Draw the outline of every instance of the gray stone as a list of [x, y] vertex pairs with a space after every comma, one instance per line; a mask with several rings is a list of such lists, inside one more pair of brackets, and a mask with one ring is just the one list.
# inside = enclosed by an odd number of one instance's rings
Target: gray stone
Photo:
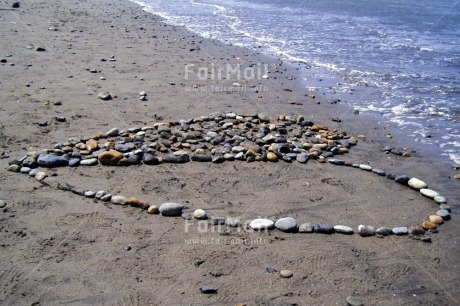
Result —
[[300, 163], [307, 163], [309, 159], [309, 156], [305, 153], [301, 153], [296, 156], [296, 160]]
[[164, 216], [180, 216], [184, 207], [182, 204], [174, 203], [163, 203], [160, 207], [159, 209], [160, 213]]
[[168, 163], [186, 163], [190, 161], [189, 155], [187, 154], [182, 154], [184, 155], [177, 156], [171, 155], [167, 155], [163, 157], [163, 162]]
[[107, 202], [111, 200], [112, 195], [110, 194], [106, 194], [104, 195], [99, 199], [105, 202]]
[[429, 186], [424, 182], [416, 178], [412, 178], [408, 181], [408, 185], [412, 188], [418, 190], [423, 189], [421, 188], [426, 188]]
[[212, 163], [221, 163], [225, 161], [225, 158], [223, 156], [219, 155], [212, 158]]
[[97, 191], [95, 195], [95, 198], [100, 199], [105, 195], [106, 195], [106, 192], [102, 190], [98, 191]]
[[10, 165], [8, 168], [8, 171], [17, 172], [19, 172], [21, 168], [19, 165], [13, 164], [14, 165]]
[[344, 160], [336, 159], [329, 158], [327, 161], [332, 164], [337, 165], [345, 165], [345, 161]]
[[337, 233], [339, 233], [347, 235], [352, 235], [354, 232], [352, 228], [347, 226], [341, 225], [335, 225], [334, 227], [334, 231]]
[[298, 228], [297, 223], [295, 219], [291, 217], [286, 217], [284, 218], [280, 218], [280, 219], [276, 221], [275, 226], [278, 229], [284, 232], [293, 232], [297, 231]]
[[33, 177], [37, 176], [35, 175], [40, 171], [37, 169], [33, 169], [28, 173], [29, 175], [29, 176]]
[[436, 212], [436, 215], [440, 216], [445, 220], [449, 220], [451, 217], [449, 211], [444, 209], [441, 209]]
[[204, 294], [215, 294], [219, 291], [217, 290], [219, 289], [211, 287], [207, 286], [202, 286], [204, 287], [200, 287], [200, 292]]
[[80, 165], [80, 159], [76, 158], [72, 158], [69, 160], [69, 164], [67, 164], [71, 167], [76, 167]]
[[181, 217], [185, 220], [192, 220], [192, 218], [193, 218], [191, 214], [189, 213], [184, 212], [184, 213], [181, 214]]
[[314, 232], [313, 225], [310, 223], [304, 223], [300, 225], [298, 231], [300, 233], [312, 233]]
[[270, 117], [270, 116], [264, 113], [259, 113], [258, 115], [258, 119], [262, 122], [269, 123], [271, 118]]
[[410, 235], [423, 235], [425, 234], [425, 230], [423, 228], [417, 227], [410, 227], [408, 230]]
[[37, 156], [35, 155], [30, 155], [32, 156], [28, 156], [22, 163], [22, 166], [33, 168], [35, 168], [37, 165]]
[[260, 218], [258, 218], [253, 220], [252, 220], [249, 225], [253, 230], [269, 230], [274, 228], [274, 223], [272, 220]]
[[313, 229], [315, 233], [330, 234], [334, 233], [334, 227], [330, 225], [324, 224], [318, 224], [314, 226]]
[[68, 161], [65, 157], [52, 154], [44, 154], [39, 156], [37, 161], [39, 166], [47, 168], [57, 167], [66, 166], [68, 165]]
[[201, 162], [212, 162], [212, 157], [208, 155], [202, 154], [194, 154], [196, 155], [192, 155], [191, 158], [192, 161]]
[[133, 150], [137, 148], [136, 147], [134, 143], [116, 143], [114, 147], [115, 150], [122, 153], [125, 153]]
[[150, 153], [144, 153], [143, 156], [143, 163], [147, 165], [157, 165], [161, 163], [161, 162], [158, 156], [155, 155]]
[[376, 230], [376, 234], [383, 236], [387, 236], [392, 234], [393, 233], [391, 228], [385, 227], [381, 227]]
[[392, 233], [395, 235], [407, 235], [408, 233], [408, 228], [406, 227], [396, 227], [392, 229]]
[[24, 166], [20, 168], [20, 172], [26, 174], [28, 174], [32, 169], [28, 167], [24, 167]]
[[6, 207], [7, 203], [3, 200], [0, 200], [0, 208], [2, 208]]
[[358, 230], [359, 234], [363, 237], [373, 236], [375, 235], [375, 231], [373, 227], [372, 226], [360, 225], [359, 224]]
[[91, 198], [95, 197], [96, 193], [96, 192], [88, 190], [88, 192], [87, 190], [84, 194], [85, 197]]
[[353, 296], [348, 296], [346, 300], [349, 306], [362, 306], [364, 305], [357, 297]]
[[441, 196], [436, 196], [433, 198], [436, 203], [439, 204], [445, 204], [447, 203], [447, 199], [445, 197]]
[[374, 173], [381, 176], [385, 176], [386, 174], [384, 170], [373, 168], [372, 171]]
[[106, 131], [106, 136], [109, 137], [114, 137], [119, 135], [119, 129], [115, 127], [116, 128], [113, 128], [107, 132]]

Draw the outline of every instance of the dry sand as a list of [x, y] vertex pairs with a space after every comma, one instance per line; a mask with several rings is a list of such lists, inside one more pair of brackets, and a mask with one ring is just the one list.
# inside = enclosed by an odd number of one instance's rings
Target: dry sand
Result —
[[[179, 27], [167, 25], [157, 16], [144, 12], [140, 6], [123, 0], [91, 1], [22, 1], [20, 9], [10, 10], [11, 3], [0, 2], [0, 58], [8, 60], [0, 66], [0, 105], [1, 183], [0, 198], [8, 203], [1, 213], [0, 305], [233, 305], [347, 305], [346, 296], [355, 295], [366, 305], [455, 305], [459, 303], [459, 260], [458, 183], [449, 178], [455, 171], [421, 151], [408, 158], [384, 154], [378, 150], [388, 144], [404, 147], [404, 143], [384, 137], [391, 129], [363, 116], [354, 116], [347, 107], [305, 97], [306, 91], [285, 77], [295, 76], [295, 69], [282, 65], [276, 79], [240, 81], [245, 85], [265, 85], [267, 92], [210, 92], [210, 86], [229, 86], [233, 80], [186, 80], [184, 66], [188, 64], [206, 67], [240, 63], [245, 67], [262, 62], [277, 65], [280, 61], [256, 54], [252, 51], [204, 39]], [[301, 114], [316, 122], [366, 136], [344, 159], [369, 163], [392, 173], [419, 177], [448, 198], [453, 210], [453, 219], [440, 227], [440, 233], [432, 235], [433, 243], [424, 243], [407, 237], [363, 238], [358, 235], [287, 234], [277, 231], [268, 233], [199, 231], [194, 225], [186, 232], [184, 219], [150, 215], [136, 208], [108, 205], [47, 187], [26, 176], [6, 171], [9, 161], [31, 151], [46, 148], [74, 136], [86, 136], [106, 131], [113, 127], [126, 128], [206, 115], [215, 111], [233, 111], [238, 113]], [[388, 226], [416, 226], [436, 210], [436, 205], [416, 192], [373, 174], [311, 161], [307, 164], [227, 162], [219, 165], [196, 163], [118, 168], [100, 166], [56, 169], [50, 170], [60, 180], [94, 191], [102, 189], [159, 204], [170, 201], [188, 204], [190, 209], [203, 208], [212, 216], [230, 216], [248, 220], [261, 216], [276, 218], [292, 215], [300, 222], [357, 225]], [[266, 269], [290, 269], [294, 275], [287, 280]], [[97, 100], [97, 93], [107, 91], [118, 96], [112, 101]], [[205, 285], [218, 288], [218, 295], [201, 294], [199, 288]], [[196, 84], [205, 86], [209, 91], [189, 92], [184, 88]], [[139, 91], [148, 92], [148, 101], [139, 101]], [[62, 124], [53, 118], [58, 114], [68, 120]], [[297, 105], [287, 104], [288, 99], [302, 102]], [[334, 117], [341, 117], [343, 123], [331, 122]], [[36, 46], [46, 47], [44, 52], [35, 51]], [[37, 123], [47, 121], [49, 126], [41, 127]], [[127, 245], [133, 248], [129, 251], [122, 250]]]

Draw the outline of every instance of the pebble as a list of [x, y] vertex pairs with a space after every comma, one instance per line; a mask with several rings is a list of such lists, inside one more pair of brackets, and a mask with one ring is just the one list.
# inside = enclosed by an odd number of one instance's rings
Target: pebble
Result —
[[408, 181], [408, 185], [412, 188], [418, 190], [422, 189], [423, 188], [427, 188], [428, 185], [424, 182], [423, 181], [416, 178], [412, 178]]
[[159, 210], [157, 205], [150, 205], [147, 211], [148, 211], [149, 214], [159, 214]]
[[437, 227], [437, 225], [436, 224], [429, 221], [424, 221], [421, 226], [422, 226], [423, 229], [427, 230], [432, 229], [436, 229]]
[[396, 180], [394, 181], [400, 184], [407, 185], [408, 181], [409, 183], [410, 178], [408, 176], [404, 175], [399, 175], [401, 176], [397, 176], [394, 180]]
[[108, 92], [102, 92], [98, 94], [98, 98], [105, 101], [112, 100], [112, 95]]
[[80, 159], [76, 158], [71, 158], [69, 161], [69, 167], [76, 167], [80, 165]]
[[347, 226], [341, 225], [336, 225], [335, 224], [334, 229], [335, 232], [347, 235], [351, 235], [355, 233], [354, 232], [352, 228]]
[[375, 235], [375, 231], [373, 227], [372, 226], [360, 225], [359, 224], [358, 230], [359, 234], [363, 237], [373, 236]]
[[80, 161], [80, 165], [89, 166], [94, 166], [98, 164], [98, 159], [96, 158], [91, 158], [89, 159], [85, 159]]
[[111, 200], [112, 195], [111, 194], [107, 194], [103, 196], [99, 199], [105, 202], [107, 202]]
[[126, 204], [128, 200], [127, 198], [120, 195], [116, 195], [111, 197], [111, 203], [120, 205], [124, 205]]
[[297, 223], [295, 219], [291, 217], [286, 217], [284, 218], [280, 218], [280, 219], [276, 221], [275, 226], [278, 229], [284, 232], [293, 232], [297, 231], [298, 228]]
[[0, 200], [0, 208], [2, 208], [6, 207], [7, 203], [3, 200]]
[[218, 293], [218, 289], [216, 288], [211, 287], [207, 286], [202, 286], [204, 287], [200, 287], [200, 289], [199, 289], [201, 293], [206, 294], [214, 294]]
[[303, 153], [296, 155], [296, 160], [300, 163], [307, 163], [309, 159], [309, 156], [307, 154]]
[[269, 230], [274, 228], [274, 223], [273, 221], [268, 219], [259, 218], [251, 221], [249, 225], [253, 230]]
[[423, 228], [417, 227], [410, 227], [408, 230], [410, 235], [415, 235], [413, 236], [419, 235], [423, 235], [425, 234], [425, 230]]
[[385, 176], [386, 174], [384, 170], [373, 168], [372, 171], [374, 173], [381, 176]]
[[392, 233], [395, 235], [407, 235], [408, 233], [408, 228], [406, 227], [396, 227], [392, 229]]
[[184, 207], [182, 204], [174, 203], [164, 203], [160, 206], [159, 211], [163, 216], [180, 216]]
[[278, 157], [275, 153], [271, 152], [268, 152], [267, 156], [267, 160], [272, 162], [276, 162], [278, 161]]
[[44, 172], [39, 172], [35, 175], [35, 179], [38, 181], [41, 181], [47, 177], [49, 176]]
[[364, 164], [360, 164], [359, 167], [361, 169], [367, 171], [372, 171], [373, 168], [369, 165]]
[[451, 209], [449, 205], [447, 204], [440, 204], [439, 207], [439, 209], [446, 210], [449, 212], [451, 212]]
[[437, 215], [441, 217], [445, 220], [449, 220], [451, 216], [450, 215], [449, 211], [443, 209], [436, 211], [436, 215]]
[[429, 198], [434, 199], [434, 197], [439, 196], [439, 195], [440, 194], [435, 191], [430, 189], [422, 188], [421, 190], [420, 188], [420, 193], [425, 196]]
[[212, 162], [212, 157], [208, 155], [200, 154], [194, 154], [196, 155], [192, 155], [191, 158], [192, 161], [201, 162]]
[[347, 302], [349, 306], [362, 306], [364, 305], [357, 297], [353, 296], [348, 296], [346, 299]]
[[106, 131], [106, 136], [109, 137], [115, 137], [119, 135], [119, 129], [115, 127], [116, 128], [113, 128], [107, 132]]
[[21, 173], [28, 174], [32, 169], [28, 167], [21, 167], [20, 170]]
[[345, 165], [345, 161], [344, 160], [336, 159], [331, 159], [331, 158], [327, 160], [330, 163], [336, 165]]
[[123, 166], [128, 164], [128, 160], [124, 157], [122, 153], [118, 152], [119, 151], [109, 150], [111, 151], [106, 151], [100, 154], [98, 157], [99, 162], [103, 165], [118, 166]]
[[19, 172], [21, 168], [19, 165], [13, 164], [8, 167], [8, 171], [17, 172]]
[[95, 197], [96, 193], [96, 192], [88, 190], [88, 192], [87, 190], [84, 194], [85, 197], [91, 198]]
[[68, 166], [68, 161], [65, 157], [56, 155], [54, 154], [43, 154], [38, 157], [37, 162], [40, 167], [50, 168], [55, 167]]
[[102, 190], [98, 191], [97, 191], [95, 195], [96, 200], [97, 199], [101, 199], [105, 194], [106, 196], [106, 192]]
[[293, 276], [293, 272], [289, 270], [281, 270], [280, 272], [280, 276], [283, 278], [291, 278]]
[[166, 163], [186, 163], [190, 161], [189, 155], [187, 154], [182, 154], [184, 155], [177, 156], [171, 155], [167, 155], [163, 157], [162, 161]]
[[35, 175], [40, 171], [37, 169], [33, 169], [28, 173], [29, 175], [29, 176], [33, 177], [37, 176]]
[[202, 209], [196, 209], [193, 213], [193, 217], [196, 219], [200, 220], [204, 220], [207, 219], [207, 215], [205, 211]]
[[392, 234], [393, 232], [391, 228], [385, 227], [381, 227], [376, 230], [376, 234], [383, 236], [388, 236]]
[[228, 217], [230, 218], [226, 218], [225, 223], [225, 225], [232, 227], [240, 227], [241, 223], [239, 218], [232, 218]]
[[314, 226], [313, 229], [315, 233], [330, 234], [334, 233], [334, 227], [330, 225], [320, 224], [318, 224]]
[[447, 199], [445, 197], [441, 196], [437, 195], [439, 196], [434, 196], [434, 198], [433, 198], [436, 203], [439, 204], [445, 204], [447, 203]]
[[300, 233], [313, 233], [314, 231], [314, 226], [310, 223], [304, 223], [300, 225], [298, 231]]
[[147, 165], [157, 165], [161, 163], [159, 157], [153, 154], [148, 153], [144, 153], [146, 154], [143, 154], [143, 163]]

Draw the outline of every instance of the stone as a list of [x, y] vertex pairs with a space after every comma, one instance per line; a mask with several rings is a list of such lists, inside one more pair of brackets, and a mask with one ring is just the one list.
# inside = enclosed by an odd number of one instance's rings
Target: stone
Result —
[[180, 216], [184, 207], [182, 204], [174, 203], [163, 203], [160, 207], [159, 209], [160, 213], [164, 216]]
[[223, 156], [219, 155], [212, 158], [212, 163], [221, 163], [225, 161], [225, 158]]
[[96, 158], [91, 158], [89, 159], [85, 159], [80, 161], [80, 165], [85, 166], [94, 166], [98, 164], [98, 159]]
[[163, 157], [162, 161], [166, 163], [186, 163], [190, 161], [189, 155], [187, 154], [182, 154], [184, 155], [177, 156], [171, 155], [167, 155]]
[[[139, 201], [138, 206], [140, 208], [144, 210], [148, 210], [150, 208], [150, 204], [144, 201]], [[129, 203], [129, 200], [128, 201]]]
[[2, 208], [6, 207], [7, 203], [3, 200], [0, 200], [0, 208]]
[[116, 143], [114, 147], [114, 148], [116, 151], [124, 153], [129, 152], [135, 149], [136, 147], [134, 143]]
[[409, 234], [415, 236], [419, 235], [423, 235], [425, 234], [425, 230], [423, 228], [417, 227], [409, 227], [408, 232], [409, 230]]
[[106, 133], [106, 137], [115, 137], [119, 135], [119, 129], [115, 127], [116, 128], [113, 128], [107, 132]]
[[21, 167], [20, 169], [20, 173], [28, 174], [32, 169], [28, 167]]
[[394, 179], [395, 181], [396, 182], [403, 185], [407, 185], [408, 181], [409, 183], [410, 178], [408, 176], [404, 175], [399, 175], [401, 176], [398, 176]]
[[20, 2], [18, 1], [14, 2], [13, 1], [12, 8], [19, 8], [20, 6]]
[[37, 165], [37, 156], [35, 155], [30, 155], [32, 156], [28, 156], [22, 163], [22, 166], [33, 168], [35, 168]]
[[44, 172], [39, 172], [35, 175], [35, 179], [38, 181], [41, 181], [47, 177], [49, 176]]
[[305, 153], [301, 153], [296, 156], [296, 160], [300, 163], [307, 163], [309, 159], [309, 156]]
[[144, 164], [149, 165], [157, 165], [161, 163], [161, 161], [159, 157], [153, 154], [149, 153], [144, 153], [142, 159]]
[[55, 116], [55, 120], [59, 122], [66, 122], [66, 118], [63, 116]]
[[284, 232], [293, 232], [297, 231], [298, 228], [297, 223], [295, 219], [291, 217], [286, 217], [284, 218], [280, 218], [280, 219], [276, 221], [275, 226], [278, 229]]
[[211, 287], [207, 286], [202, 286], [204, 287], [200, 287], [200, 289], [199, 289], [201, 293], [206, 294], [214, 294], [218, 293], [218, 289], [216, 288]]
[[226, 218], [225, 223], [225, 225], [232, 227], [240, 227], [241, 223], [239, 219], [240, 218], [234, 218], [228, 217], [230, 218]]
[[76, 167], [80, 165], [80, 159], [78, 158], [71, 158], [69, 161], [69, 167]]
[[102, 190], [98, 191], [97, 191], [95, 195], [96, 200], [97, 199], [101, 199], [105, 194], [106, 196], [106, 192]]
[[423, 188], [427, 188], [428, 185], [424, 182], [423, 181], [416, 178], [411, 178], [408, 182], [407, 184], [412, 188], [418, 190], [422, 189]]
[[196, 209], [193, 213], [193, 217], [196, 219], [200, 220], [204, 220], [207, 219], [207, 215], [205, 211], [202, 209]]
[[374, 173], [381, 176], [385, 176], [386, 174], [384, 170], [373, 168], [372, 171]]
[[208, 155], [202, 154], [195, 154], [191, 156], [191, 160], [193, 161], [200, 162], [212, 162], [212, 157]]
[[391, 228], [385, 227], [381, 227], [376, 230], [376, 234], [383, 236], [388, 236], [392, 234], [393, 234], [393, 232]]
[[111, 201], [112, 204], [123, 205], [125, 205], [127, 203], [128, 199], [120, 195], [114, 195], [116, 196], [112, 196], [110, 201]]
[[69, 166], [68, 165], [68, 161], [65, 157], [56, 155], [54, 154], [43, 154], [38, 157], [37, 162], [40, 167], [50, 168], [55, 167]]
[[359, 234], [363, 237], [375, 236], [375, 231], [373, 227], [372, 226], [360, 225], [359, 224], [358, 230]]
[[436, 215], [437, 215], [441, 217], [445, 220], [449, 220], [451, 217], [449, 211], [443, 209], [436, 211]]
[[108, 92], [102, 92], [98, 94], [98, 98], [105, 101], [112, 100], [112, 95]]
[[133, 207], [139, 207], [140, 201], [140, 200], [134, 197], [130, 197], [127, 201], [126, 200], [127, 204]]
[[17, 172], [19, 172], [21, 168], [19, 165], [13, 164], [8, 167], [8, 171]]
[[347, 226], [341, 225], [335, 225], [334, 227], [334, 231], [337, 233], [345, 234], [346, 235], [350, 235], [354, 234], [354, 232], [352, 228]]
[[258, 119], [262, 122], [269, 123], [271, 118], [270, 117], [270, 116], [264, 113], [259, 113], [257, 117], [258, 117]]
[[304, 223], [300, 225], [298, 231], [300, 233], [312, 233], [314, 232], [314, 228], [313, 228], [314, 226], [310, 223]]
[[330, 234], [334, 233], [334, 227], [330, 225], [322, 224], [318, 224], [314, 226], [313, 229], [315, 233]]
[[92, 139], [91, 139], [87, 141], [85, 145], [86, 145], [86, 150], [89, 150], [87, 151], [92, 152], [96, 150], [97, 148], [98, 150], [98, 142], [96, 140]]
[[272, 220], [260, 218], [259, 218], [252, 220], [249, 225], [251, 229], [256, 230], [269, 230], [274, 228], [274, 223]]
[[46, 48], [42, 46], [38, 46], [34, 49], [37, 50], [35, 51], [42, 52], [46, 51]]
[[101, 153], [98, 157], [99, 162], [103, 165], [116, 166], [123, 166], [128, 164], [128, 160], [124, 157], [122, 153], [112, 150], [111, 150]]
[[96, 192], [88, 190], [88, 192], [87, 190], [84, 194], [85, 197], [91, 198], [95, 197], [96, 193]]
[[372, 171], [373, 168], [369, 165], [364, 164], [360, 164], [359, 167], [361, 169], [367, 171]]
[[439, 207], [439, 209], [446, 210], [449, 212], [451, 212], [451, 209], [449, 205], [447, 204], [440, 204]]
[[348, 296], [346, 299], [347, 302], [349, 306], [364, 306], [364, 305], [357, 297], [353, 296]]
[[345, 161], [344, 160], [336, 159], [329, 158], [327, 161], [332, 164], [337, 165], [345, 165]]
[[33, 177], [37, 176], [35, 175], [40, 171], [37, 169], [33, 169], [29, 172], [29, 176]]
[[69, 184], [70, 183], [63, 182], [59, 182], [57, 188], [61, 190], [68, 191], [72, 190], [75, 187]]
[[157, 205], [150, 205], [150, 206], [147, 211], [148, 211], [149, 214], [159, 214], [159, 210]]
[[426, 230], [435, 229], [437, 228], [437, 225], [436, 224], [429, 221], [424, 221], [421, 226], [422, 228]]
[[429, 189], [423, 188], [419, 190], [421, 194], [429, 198], [434, 199], [434, 197], [439, 196], [439, 192], [438, 194], [436, 191]]
[[268, 152], [267, 156], [267, 160], [272, 162], [276, 162], [278, 161], [278, 157], [275, 153], [271, 152]]
[[433, 200], [438, 204], [445, 204], [447, 203], [447, 199], [445, 197], [441, 196], [437, 195], [439, 196], [434, 196]]
[[392, 229], [392, 233], [395, 235], [407, 235], [408, 233], [408, 228], [406, 227], [396, 227]]
[[137, 165], [141, 162], [142, 158], [142, 156], [138, 154], [131, 154], [127, 159], [129, 164], [132, 165]]
[[280, 272], [280, 276], [283, 278], [291, 278], [293, 276], [293, 272], [289, 270], [281, 270]]
[[104, 195], [99, 199], [105, 202], [107, 202], [111, 200], [112, 195], [110, 194], [106, 194]]

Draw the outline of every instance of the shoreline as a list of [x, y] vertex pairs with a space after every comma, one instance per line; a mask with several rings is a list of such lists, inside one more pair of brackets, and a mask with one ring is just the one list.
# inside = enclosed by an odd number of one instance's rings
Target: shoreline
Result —
[[[418, 303], [448, 305], [458, 300], [458, 207], [457, 183], [448, 177], [455, 172], [422, 153], [408, 159], [379, 151], [383, 146], [398, 144], [398, 139], [386, 139], [387, 127], [353, 114], [347, 105], [331, 104], [326, 99], [306, 97], [307, 92], [294, 78], [297, 70], [273, 58], [245, 49], [202, 38], [182, 28], [165, 24], [160, 17], [143, 11], [140, 5], [124, 0], [112, 0], [106, 3], [85, 3], [62, 4], [58, 1], [22, 2], [19, 11], [0, 10], [1, 36], [6, 42], [0, 57], [8, 61], [0, 66], [1, 124], [3, 184], [0, 200], [4, 200], [1, 235], [4, 249], [0, 261], [3, 273], [0, 300], [5, 303], [29, 304], [38, 302], [49, 305], [97, 303], [215, 305], [243, 304], [250, 305], [296, 303], [300, 305], [345, 304], [347, 296], [356, 296], [366, 304], [384, 305], [389, 302], [396, 305]], [[35, 180], [7, 171], [9, 161], [32, 151], [43, 149], [73, 137], [89, 137], [116, 127], [122, 130], [207, 115], [217, 111], [250, 114], [264, 112], [274, 117], [279, 114], [304, 115], [306, 119], [353, 135], [366, 134], [343, 159], [370, 164], [396, 174], [404, 174], [422, 179], [447, 198], [452, 209], [452, 220], [443, 225], [431, 244], [400, 238], [396, 239], [362, 238], [356, 235], [345, 238], [336, 235], [305, 235], [277, 232], [264, 236], [246, 233], [203, 233], [194, 226], [186, 233], [182, 218], [160, 218], [132, 207], [105, 204], [72, 194], [43, 187]], [[157, 205], [167, 202], [185, 203], [191, 212], [200, 207], [214, 217], [241, 217], [249, 220], [261, 215], [296, 218], [300, 222], [347, 224], [353, 222], [392, 226], [403, 224], [416, 225], [433, 212], [433, 201], [387, 180], [363, 171], [352, 171], [311, 161], [302, 166], [295, 163], [249, 163], [236, 161], [220, 164], [188, 163], [184, 165], [164, 164], [156, 166], [54, 168], [47, 170], [52, 178], [83, 188], [106, 190], [139, 198]], [[259, 63], [273, 66], [268, 79], [245, 80], [185, 78], [185, 64], [195, 64], [195, 69], [240, 64], [243, 70]], [[186, 91], [185, 88], [239, 88], [235, 82], [250, 89], [261, 85], [267, 91]], [[201, 286], [219, 287], [218, 295], [206, 295], [198, 291]], [[285, 280], [272, 271], [291, 270], [294, 276]], [[110, 92], [114, 97], [110, 102], [97, 99], [99, 92]], [[46, 52], [35, 51], [35, 46], [44, 46]], [[146, 91], [146, 100], [140, 100], [140, 91]], [[264, 243], [228, 243], [246, 240]], [[338, 116], [343, 122], [331, 121]], [[55, 120], [65, 116], [65, 122]]]

